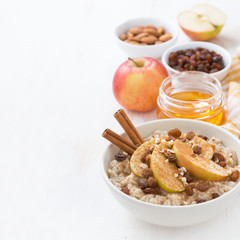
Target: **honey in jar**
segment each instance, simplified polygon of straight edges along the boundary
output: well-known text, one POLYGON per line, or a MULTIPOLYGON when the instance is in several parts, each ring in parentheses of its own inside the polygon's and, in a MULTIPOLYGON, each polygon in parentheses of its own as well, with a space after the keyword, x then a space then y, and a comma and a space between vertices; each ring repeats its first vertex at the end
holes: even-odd
POLYGON ((182 73, 175 74, 165 79, 162 84, 159 91, 158 103, 157 116, 159 119, 166 118, 181 118, 196 119, 204 121, 218 125, 220 125, 225 121, 224 98, 222 93, 221 86, 220 82, 215 78, 210 75, 205 73, 195 72, 184 72, 182 73))

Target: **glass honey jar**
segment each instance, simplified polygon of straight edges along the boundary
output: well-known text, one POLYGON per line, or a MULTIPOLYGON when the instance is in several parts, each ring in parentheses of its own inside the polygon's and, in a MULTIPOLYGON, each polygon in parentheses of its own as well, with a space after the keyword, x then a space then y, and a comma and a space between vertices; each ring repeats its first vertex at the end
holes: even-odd
POLYGON ((182 118, 195 119, 205 121, 216 125, 220 125, 224 123, 226 113, 224 108, 225 100, 222 91, 220 82, 214 77, 207 73, 192 71, 187 72, 183 72, 174 74, 166 78, 163 82, 159 90, 159 95, 157 101, 158 106, 157 113, 157 119, 170 118, 182 118))

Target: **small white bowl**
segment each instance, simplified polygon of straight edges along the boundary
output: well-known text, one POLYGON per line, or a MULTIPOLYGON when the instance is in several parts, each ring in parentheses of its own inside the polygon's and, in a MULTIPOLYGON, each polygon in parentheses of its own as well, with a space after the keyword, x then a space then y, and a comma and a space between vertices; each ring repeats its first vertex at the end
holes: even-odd
MULTIPOLYGON (((119 149, 112 144, 108 144, 102 156, 101 169, 103 177, 112 194, 116 200, 134 216, 144 221, 155 224, 165 226, 184 226, 196 224, 207 220, 219 214, 224 212, 224 209, 231 205, 233 200, 237 198, 237 194, 240 189, 240 185, 239 183, 231 190, 218 198, 200 204, 185 206, 171 206, 150 204, 136 199, 123 193, 112 184, 109 179, 107 173, 108 165, 117 153, 119 149)), ((139 133, 144 137, 148 136, 157 130, 169 130, 177 127, 184 132, 191 131, 204 135, 210 138, 215 137, 221 140, 225 147, 230 147, 235 151, 239 160, 240 160, 240 141, 234 135, 222 128, 205 122, 195 120, 183 119, 166 119, 164 120, 158 120, 147 122, 137 126, 139 133)), ((125 137, 127 135, 121 134, 125 137)))
POLYGON ((223 57, 223 61, 225 66, 224 69, 221 70, 217 72, 209 74, 215 77, 220 81, 226 76, 231 65, 232 61, 232 59, 228 51, 222 47, 218 45, 212 43, 206 42, 196 41, 192 41, 194 42, 189 42, 181 44, 178 44, 168 49, 163 53, 162 58, 162 63, 167 70, 170 75, 174 73, 180 72, 172 68, 168 65, 168 59, 170 54, 177 51, 182 50, 193 48, 194 49, 200 47, 205 48, 209 50, 214 51, 218 54, 219 54, 223 57))
POLYGON ((177 26, 170 22, 159 18, 149 18, 145 17, 147 18, 137 18, 126 21, 121 24, 115 29, 115 34, 114 32, 116 42, 120 49, 127 54, 127 56, 132 58, 137 57, 145 57, 160 58, 165 50, 172 46, 176 41, 178 36, 179 30, 177 26), (172 39, 169 40, 161 44, 144 46, 127 43, 123 41, 119 38, 120 34, 127 33, 128 30, 132 27, 136 27, 141 25, 145 26, 149 24, 158 27, 162 25, 164 27, 165 31, 170 32, 172 35, 172 39))

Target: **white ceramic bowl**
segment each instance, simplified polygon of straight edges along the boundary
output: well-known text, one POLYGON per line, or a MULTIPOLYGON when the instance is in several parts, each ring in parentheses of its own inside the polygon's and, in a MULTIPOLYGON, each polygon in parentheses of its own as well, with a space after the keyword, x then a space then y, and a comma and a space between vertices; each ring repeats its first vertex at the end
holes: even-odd
POLYGON ((120 49, 127 54, 127 56, 132 58, 137 57, 145 57, 160 58, 165 50, 172 46, 176 41, 178 36, 179 30, 177 26, 170 22, 159 18, 136 18, 124 22, 118 26, 115 30, 115 34, 114 32, 116 42, 120 49), (119 39, 120 34, 125 33, 132 27, 143 25, 145 26, 149 24, 153 25, 157 27, 161 25, 165 28, 165 30, 171 33, 173 37, 168 41, 161 44, 144 46, 130 44, 123 41, 119 39))
MULTIPOLYGON (((134 216, 144 221, 155 224, 165 226, 184 226, 196 224, 207 220, 219 214, 223 213, 225 208, 229 206, 235 198, 240 189, 240 185, 239 183, 231 190, 218 198, 199 204, 187 206, 166 206, 150 204, 136 199, 125 194, 116 188, 110 181, 107 175, 107 171, 109 163, 114 157, 114 155, 118 152, 118 148, 110 144, 109 144, 104 151, 101 164, 103 177, 112 194, 116 200, 134 216)), ((235 150, 239 160, 240 158, 240 141, 232 134, 220 127, 207 123, 195 120, 181 119, 167 119, 165 120, 158 120, 147 122, 137 126, 138 131, 143 137, 148 136, 156 130, 169 130, 177 127, 184 132, 190 131, 191 130, 197 133, 205 135, 209 137, 215 137, 222 140, 224 146, 230 147, 235 150)))
POLYGON ((195 48, 200 47, 205 48, 209 50, 214 51, 218 54, 219 54, 223 57, 223 61, 225 66, 224 69, 221 70, 217 72, 209 74, 215 77, 219 80, 221 81, 227 74, 232 62, 232 59, 228 51, 222 47, 218 45, 212 43, 206 42, 196 41, 192 41, 194 42, 190 42, 179 44, 178 44, 168 49, 163 53, 162 58, 162 62, 165 67, 170 75, 174 73, 180 72, 172 68, 168 65, 169 60, 168 62, 169 55, 173 52, 174 52, 191 48, 195 48))

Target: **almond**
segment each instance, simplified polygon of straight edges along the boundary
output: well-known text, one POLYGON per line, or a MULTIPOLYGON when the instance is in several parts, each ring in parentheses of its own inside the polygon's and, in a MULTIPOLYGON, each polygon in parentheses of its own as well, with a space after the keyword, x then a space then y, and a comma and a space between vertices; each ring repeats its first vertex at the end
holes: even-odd
POLYGON ((147 25, 147 28, 150 28, 156 30, 158 29, 154 26, 152 25, 147 25))
POLYGON ((157 37, 156 37, 152 35, 144 37, 141 39, 141 42, 149 44, 153 44, 157 41, 157 37))
POLYGON ((135 41, 138 42, 140 41, 135 38, 137 37, 131 36, 127 38, 127 40, 131 41, 135 41))
POLYGON ((172 37, 171 33, 167 32, 165 33, 161 36, 159 38, 160 41, 165 42, 171 39, 172 37))
POLYGON ((127 39, 127 35, 126 34, 122 34, 118 37, 123 41, 127 39))
POLYGON ((164 42, 158 40, 158 41, 155 42, 155 44, 160 44, 164 42))
POLYGON ((135 36, 135 38, 137 41, 141 41, 142 38, 148 36, 148 33, 143 33, 145 32, 141 33, 135 36))
POLYGON ((134 36, 133 33, 132 34, 129 30, 127 33, 127 37, 133 37, 134 36))
POLYGON ((142 29, 142 30, 146 28, 142 25, 141 24, 138 28, 142 29))
POLYGON ((156 31, 156 30, 149 28, 143 30, 144 33, 149 33, 147 34, 153 35, 157 37, 161 36, 160 35, 159 32, 156 31))
POLYGON ((126 43, 134 44, 135 45, 139 45, 139 43, 135 41, 125 40, 126 43))
POLYGON ((157 30, 160 35, 162 35, 164 31, 164 27, 163 26, 159 26, 159 28, 157 30))
POLYGON ((130 32, 134 35, 136 35, 142 32, 142 30, 141 29, 137 27, 132 27, 134 28, 130 28, 129 31, 130 32))

